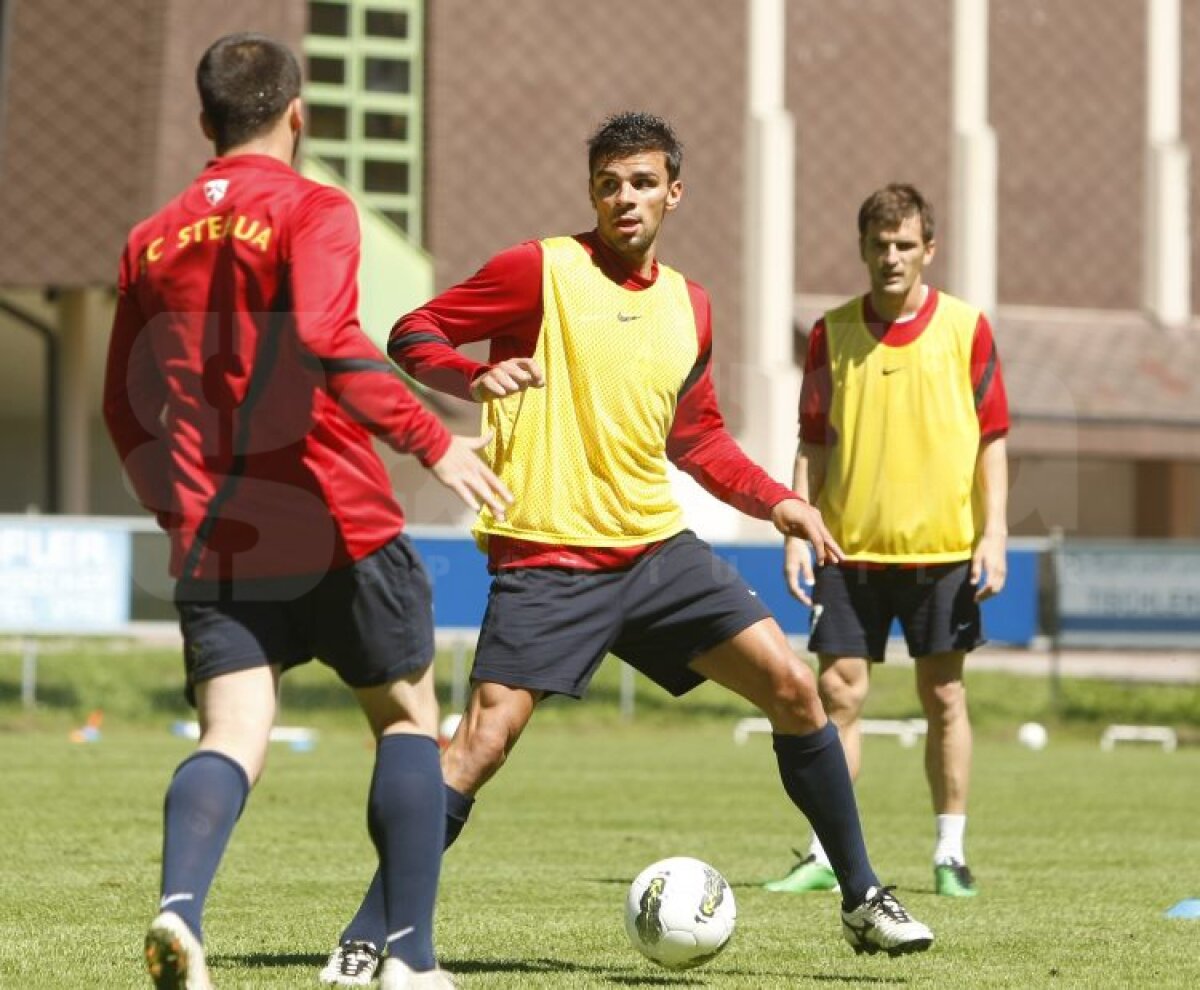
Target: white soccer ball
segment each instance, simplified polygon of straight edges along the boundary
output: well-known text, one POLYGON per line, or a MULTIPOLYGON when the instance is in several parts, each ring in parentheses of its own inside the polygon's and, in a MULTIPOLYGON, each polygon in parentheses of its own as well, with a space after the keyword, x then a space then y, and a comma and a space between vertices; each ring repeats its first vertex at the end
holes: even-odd
POLYGON ((438 743, 440 748, 445 749, 456 732, 463 717, 461 713, 452 713, 447 715, 440 721, 438 732, 438 743))
POLYGON ((692 857, 673 857, 656 862, 641 872, 631 884, 626 900, 625 927, 631 944, 649 959, 668 969, 685 969, 699 966, 716 956, 727 944, 735 928, 736 908, 732 890, 721 874, 710 865, 692 857))
POLYGON ((1018 732, 1018 740, 1020 744, 1031 750, 1041 750, 1048 744, 1048 733, 1045 727, 1039 723, 1033 722, 1027 722, 1020 726, 1018 732))

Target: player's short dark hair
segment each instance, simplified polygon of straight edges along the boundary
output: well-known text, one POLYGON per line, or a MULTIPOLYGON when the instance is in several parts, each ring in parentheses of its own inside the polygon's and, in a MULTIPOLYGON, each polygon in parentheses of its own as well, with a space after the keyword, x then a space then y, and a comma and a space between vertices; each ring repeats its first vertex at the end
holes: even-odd
POLYGON ((220 152, 238 146, 269 130, 301 91, 301 71, 296 58, 288 47, 269 37, 254 33, 235 33, 220 38, 209 47, 197 65, 196 82, 204 113, 213 132, 214 143, 220 152))
POLYGON ((885 229, 892 229, 900 226, 904 221, 913 216, 920 216, 923 242, 927 244, 935 238, 935 219, 932 205, 913 185, 904 183, 892 183, 871 194, 861 205, 858 215, 858 227, 860 238, 865 236, 872 222, 885 229))
POLYGON ((637 111, 627 111, 610 116, 604 120, 587 141, 589 174, 594 176, 598 169, 616 159, 647 151, 661 151, 665 154, 669 181, 673 181, 679 176, 682 164, 683 146, 669 124, 661 118, 649 113, 637 111))

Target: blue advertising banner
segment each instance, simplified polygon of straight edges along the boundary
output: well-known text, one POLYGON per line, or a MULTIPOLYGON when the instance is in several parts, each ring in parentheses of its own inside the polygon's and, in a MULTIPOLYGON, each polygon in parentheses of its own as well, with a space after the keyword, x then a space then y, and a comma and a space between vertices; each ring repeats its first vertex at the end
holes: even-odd
MULTIPOLYGON (((415 527, 408 533, 423 559, 434 585, 435 619, 438 628, 477 629, 482 621, 490 578, 486 570, 486 559, 471 540, 449 530, 445 535, 415 527)), ((1035 549, 1015 547, 1009 550, 1007 586, 1002 594, 983 604, 985 632, 990 643, 1027 646, 1037 633, 1038 553, 1035 549)), ((783 553, 781 544, 713 543, 715 553, 731 563, 771 610, 788 636, 807 635, 809 610, 789 595, 783 579, 783 553)))
POLYGON ((1172 648, 1196 646, 1200 641, 1200 544, 1177 542, 1070 541, 1057 548, 1054 554, 1059 624, 1058 641, 1065 646, 1172 648))
POLYGON ((95 634, 121 631, 129 620, 130 596, 130 533, 121 526, 110 526, 84 521, 10 517, 0 520, 0 631, 21 634, 95 634))

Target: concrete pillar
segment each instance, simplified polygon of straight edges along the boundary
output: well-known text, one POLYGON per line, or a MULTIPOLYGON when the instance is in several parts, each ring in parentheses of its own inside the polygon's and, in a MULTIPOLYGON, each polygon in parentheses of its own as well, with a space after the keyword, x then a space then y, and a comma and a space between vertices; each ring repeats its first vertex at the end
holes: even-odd
POLYGON ((1180 140, 1182 70, 1181 65, 1182 28, 1180 0, 1147 0, 1147 58, 1146 150, 1144 204, 1143 285, 1142 299, 1144 308, 1159 324, 1170 327, 1187 325, 1191 318, 1191 240, 1189 203, 1190 157, 1187 145, 1180 140))
POLYGON ((59 511, 65 514, 86 514, 89 510, 89 461, 90 457, 89 426, 91 406, 88 366, 88 343, 96 318, 96 307, 93 293, 86 289, 63 290, 59 303, 59 381, 57 410, 59 446, 57 461, 60 490, 59 511))
POLYGON ((997 296, 997 193, 998 177, 996 134, 988 123, 988 0, 953 0, 953 50, 950 220, 952 233, 948 248, 949 257, 948 286, 951 292, 994 316, 997 296))
MULTIPOLYGON (((786 30, 783 0, 751 0, 749 7, 748 93, 744 231, 744 321, 738 373, 738 392, 741 398, 740 438, 744 448, 774 477, 789 484, 795 449, 799 376, 793 357, 795 221, 794 123, 784 104, 786 30)), ((746 535, 769 535, 767 531, 747 520, 746 535)))

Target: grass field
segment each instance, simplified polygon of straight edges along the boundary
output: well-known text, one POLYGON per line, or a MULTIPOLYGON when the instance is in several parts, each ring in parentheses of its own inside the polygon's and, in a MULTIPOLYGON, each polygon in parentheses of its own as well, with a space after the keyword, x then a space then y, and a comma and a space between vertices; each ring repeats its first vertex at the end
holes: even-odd
MULTIPOLYGON (((758 884, 790 865, 788 845, 802 843, 808 831, 781 793, 767 736, 734 745, 732 723, 748 711, 708 686, 682 704, 641 692, 632 724, 615 715, 615 672, 605 668, 591 703, 550 705, 538 718, 507 768, 484 792, 468 829, 445 862, 437 932, 441 960, 469 988, 738 987, 1194 988, 1200 985, 1200 921, 1164 919, 1165 908, 1186 897, 1200 897, 1200 749, 1128 746, 1103 754, 1091 714, 1121 704, 1195 727, 1196 689, 1069 685, 1074 717, 1051 725, 1051 746, 1036 754, 1012 742, 1017 721, 1046 715, 1046 684, 997 673, 971 679, 978 734, 969 851, 984 893, 968 903, 934 897, 928 860, 933 838, 919 751, 885 738, 868 738, 859 796, 876 868, 938 937, 930 953, 905 959, 855 957, 840 938, 834 895, 770 895, 758 884), (624 941, 622 906, 626 883, 648 862, 675 853, 705 858, 725 873, 738 897, 739 925, 728 951, 700 970, 676 976, 644 962, 624 941)), ((190 744, 169 734, 168 724, 182 715, 175 655, 89 647, 42 656, 39 711, 28 715, 18 706, 18 656, 0 652, 0 837, 0 988, 144 988, 139 942, 156 900, 162 788, 190 744), (68 731, 97 706, 106 712, 100 742, 69 743, 68 731)), ((285 691, 283 722, 317 727, 321 739, 310 753, 275 746, 268 773, 247 808, 210 898, 206 924, 214 978, 220 990, 316 986, 315 974, 372 871, 362 812, 371 756, 367 737, 334 679, 316 666, 299 671, 285 691)), ((913 714, 909 672, 884 669, 869 714, 893 717, 913 714)))

